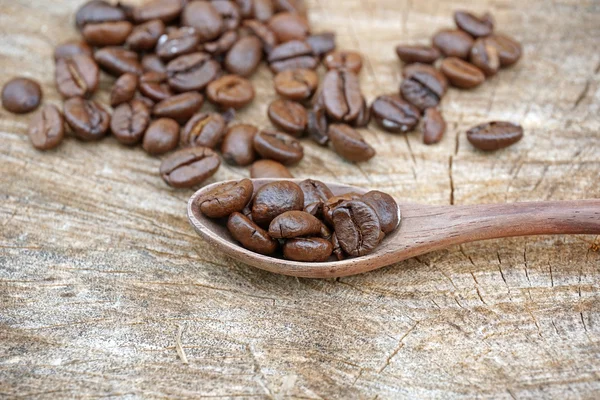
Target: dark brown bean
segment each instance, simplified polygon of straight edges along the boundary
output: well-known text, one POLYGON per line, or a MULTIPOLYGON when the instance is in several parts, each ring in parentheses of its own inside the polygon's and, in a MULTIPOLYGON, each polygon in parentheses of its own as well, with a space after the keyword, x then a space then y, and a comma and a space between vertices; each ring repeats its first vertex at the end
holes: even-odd
POLYGON ((333 212, 333 220, 336 236, 344 252, 352 256, 363 256, 372 252, 379 244, 383 238, 383 234, 378 216, 370 206, 361 201, 354 200, 340 204, 333 212))
POLYGON ((191 27, 179 27, 181 28, 174 29, 163 35, 159 39, 156 48, 156 53, 161 59, 169 60, 179 56, 195 52, 200 42, 200 37, 196 29, 191 27))
POLYGON ((146 104, 139 100, 135 99, 130 102, 122 104, 115 109, 111 121, 111 130, 116 139, 122 144, 131 145, 136 144, 140 142, 150 122, 150 110, 146 104))
POLYGON ((330 241, 320 238, 297 238, 295 239, 291 239, 285 242, 283 246, 283 254, 286 259, 304 262, 323 262, 328 260, 332 253, 333 247, 330 241))
POLYGON ((311 48, 314 55, 320 58, 326 54, 331 52, 335 50, 336 46, 336 38, 335 33, 331 32, 324 32, 324 33, 312 35, 307 37, 306 41, 311 48))
POLYGON ((245 179, 235 182, 226 182, 208 191, 197 199, 193 206, 198 208, 205 215, 210 218, 221 218, 226 217, 235 212, 241 212, 250 201, 252 197, 254 189, 253 182, 249 179, 245 179))
POLYGON ((271 122, 278 128, 285 132, 297 137, 302 136, 306 129, 307 125, 307 113, 304 107, 299 103, 283 99, 276 99, 268 106, 268 116, 271 122))
POLYGON ((333 212, 337 206, 347 201, 356 200, 360 199, 362 195, 358 193, 354 192, 351 192, 340 195, 331 197, 323 204, 323 208, 322 215, 325 222, 331 226, 333 226, 333 220, 332 218, 333 212))
POLYGON ((139 83, 139 89, 141 93, 154 101, 163 101, 173 96, 173 92, 167 82, 168 77, 166 73, 148 72, 141 76, 139 83))
POLYGON ((361 71, 362 67, 362 56, 358 52, 350 51, 333 51, 325 56, 323 62, 325 66, 328 70, 336 69, 347 70, 357 74, 361 71))
POLYGON ((207 42, 202 45, 203 51, 208 53, 214 56, 219 56, 228 52, 238 40, 239 36, 238 31, 227 31, 222 35, 215 41, 211 42, 207 42))
POLYGON ((175 120, 168 118, 161 118, 152 122, 149 126, 144 136, 142 147, 148 153, 152 155, 158 155, 166 153, 176 148, 179 142, 179 137, 180 129, 179 125, 175 120))
POLYGON ((241 20, 241 16, 240 9, 238 5, 232 1, 224 0, 213 0, 211 3, 213 6, 221 16, 223 20, 223 29, 226 31, 231 31, 235 30, 239 27, 241 20))
POLYGON ((160 167, 160 173, 164 181, 169 185, 176 188, 187 188, 199 185, 214 174, 218 169, 220 165, 220 160, 218 155, 211 149, 202 147, 190 147, 178 151, 165 158, 160 167))
POLYGON ((481 150, 489 151, 496 150, 507 147, 521 140, 523 136, 523 128, 519 125, 503 121, 492 121, 473 127, 467 131, 467 137, 470 143, 475 147, 481 150))
POLYGON ((268 27, 274 32, 280 43, 282 43, 294 40, 304 40, 310 33, 308 22, 304 17, 296 13, 285 12, 281 12, 271 18, 268 23, 268 27))
POLYGON ((58 59, 56 64, 55 73, 55 79, 57 88, 59 92, 64 98, 79 97, 88 97, 96 91, 99 81, 99 68, 95 61, 90 57, 86 55, 81 54, 70 57, 58 59))
POLYGON ((212 2, 206 1, 190 1, 184 8, 181 15, 181 22, 183 26, 189 26, 196 29, 200 37, 200 41, 203 42, 210 41, 216 39, 222 32, 224 24, 222 16, 213 5, 212 2))
POLYGON ((500 34, 496 34, 485 38, 486 42, 497 49, 501 67, 507 67, 514 64, 521 58, 522 54, 522 49, 521 44, 512 38, 506 35, 500 34))
POLYGON ((433 45, 437 48, 447 57, 456 57, 464 59, 468 59, 471 48, 474 42, 473 38, 468 34, 463 31, 446 29, 435 34, 432 41, 433 45))
POLYGON ((233 46, 226 55, 224 63, 225 67, 229 72, 245 77, 251 76, 257 69, 263 57, 262 43, 259 38, 252 36, 247 36, 239 39, 233 46))
POLYGON ((176 95, 168 98, 156 104, 153 109, 153 115, 157 117, 165 117, 174 119, 180 122, 187 122, 195 113, 199 111, 203 104, 204 100, 203 96, 196 92, 188 92, 182 94, 176 95))
POLYGON ((252 164, 250 170, 250 174, 251 178, 255 179, 264 178, 293 178, 293 176, 286 167, 282 164, 276 161, 272 160, 258 160, 252 164))
POLYGON ((132 73, 140 76, 143 72, 142 66, 139 61, 137 53, 116 47, 107 47, 96 51, 94 57, 97 63, 105 70, 112 75, 119 76, 125 73, 132 73))
POLYGON ((354 73, 348 71, 332 70, 325 75, 323 82, 323 90, 322 92, 324 105, 330 118, 336 121, 343 121, 348 122, 356 119, 360 111, 363 104, 363 99, 358 78, 354 73))
POLYGON ((255 95, 254 89, 250 81, 239 76, 233 75, 225 75, 211 82, 208 86, 206 92, 208 99, 213 103, 223 108, 228 108, 241 109, 252 101, 255 95))
POLYGON ((383 129, 390 132, 406 132, 412 130, 418 124, 420 117, 420 113, 418 109, 411 104, 405 101, 396 95, 384 95, 376 98, 371 107, 372 117, 379 125, 383 129))
POLYGON ((306 18, 307 12, 307 8, 304 0, 274 0, 275 10, 278 12, 286 11, 296 13, 306 18))
POLYGON ((45 105, 41 110, 32 117, 29 124, 28 133, 29 138, 32 144, 36 149, 43 150, 48 150, 57 147, 62 141, 64 137, 64 120, 62 114, 56 106, 52 105, 45 105))
POLYGON ((443 60, 440 66, 440 69, 447 78, 450 83, 455 87, 469 89, 481 85, 485 80, 485 75, 480 69, 467 62, 455 57, 450 57, 443 60))
POLYGON ((133 11, 133 18, 136 23, 140 23, 157 19, 163 21, 164 23, 168 23, 176 19, 180 14, 183 8, 183 2, 180 0, 153 0, 137 7, 133 11))
POLYGON ((260 227, 247 217, 241 213, 235 212, 230 215, 228 220, 227 227, 233 238, 242 244, 243 247, 256 253, 265 255, 269 255, 275 252, 278 246, 277 241, 271 238, 265 230, 260 227))
POLYGON ((423 124, 423 142, 428 145, 437 143, 441 141, 446 130, 446 123, 442 115, 438 109, 434 108, 429 108, 425 110, 423 124))
POLYGON ((98 23, 114 21, 122 21, 126 19, 125 12, 121 9, 110 4, 106 1, 100 0, 90 0, 79 8, 75 16, 76 26, 81 30, 87 23, 98 23))
POLYGON ((298 185, 290 181, 276 181, 265 185, 258 189, 254 198, 252 206, 252 219, 260 226, 268 226, 275 217, 285 212, 297 210, 300 211, 303 209, 303 193, 298 185))
POLYGON ((28 78, 19 77, 17 78, 13 78, 4 85, 1 96, 2 100, 2 106, 9 112, 20 114, 31 112, 37 108, 41 102, 42 96, 42 91, 38 82, 28 78))
POLYGON ((257 20, 247 20, 243 22, 243 26, 250 30, 250 32, 260 39, 263 46, 264 51, 268 54, 273 50, 278 43, 277 39, 274 32, 269 29, 266 25, 261 22, 257 20))
POLYGON ((325 109, 322 107, 313 107, 313 109, 308 111, 307 118, 307 130, 310 138, 318 144, 322 145, 322 146, 327 144, 329 140, 328 131, 328 125, 329 125, 325 109))
POLYGON ((141 64, 143 68, 144 72, 155 72, 159 73, 166 74, 166 66, 160 58, 155 54, 147 54, 142 57, 141 64))
POLYGON ((396 52, 401 61, 408 64, 411 63, 416 63, 433 64, 441 56, 440 52, 437 48, 428 46, 416 45, 398 45, 396 48, 396 52))
POLYGON ((381 229, 385 234, 392 232, 399 226, 400 221, 398 203, 388 194, 376 190, 374 191, 369 191, 359 199, 370 206, 375 212, 380 222, 381 229))
POLYGON ((82 29, 82 34, 87 43, 95 47, 112 46, 122 45, 133 30, 133 25, 127 21, 118 21, 116 22, 107 22, 92 24, 88 24, 82 29))
POLYGON ((274 86, 277 93, 281 96, 287 99, 297 101, 303 101, 312 98, 317 89, 319 82, 318 74, 314 71, 309 69, 292 69, 278 73, 274 79, 274 86))
POLYGON ((139 79, 138 76, 130 73, 127 73, 122 75, 118 78, 113 87, 111 91, 110 102, 111 106, 115 107, 123 103, 128 102, 133 99, 137 89, 139 79))
POLYGON ((304 152, 302 144, 295 138, 285 133, 274 131, 264 130, 255 135, 254 140, 254 147, 257 153, 261 155, 264 158, 270 159, 283 163, 281 164, 290 165, 296 164, 304 157, 304 152))
POLYGON ((446 92, 447 88, 447 80, 443 74, 435 68, 426 64, 415 63, 408 66, 404 69, 403 74, 405 78, 401 84, 400 89, 400 93, 404 99, 422 111, 428 108, 437 106, 446 92))
POLYGON ((157 44, 159 39, 165 33, 165 24, 160 20, 151 20, 135 27, 131 33, 127 38, 126 43, 132 50, 139 51, 146 51, 153 50, 157 44))
POLYGON ((219 113, 198 113, 191 118, 183 129, 181 137, 181 146, 201 146, 213 149, 221 142, 225 133, 226 125, 227 125, 223 117, 219 113))
POLYGON ((325 203, 329 199, 334 196, 331 190, 322 182, 317 180, 307 179, 299 183, 299 185, 303 192, 304 196, 304 206, 305 208, 314 203, 325 203))
POLYGON ((316 69, 318 66, 318 59, 313 55, 311 47, 304 41, 293 40, 279 45, 277 46, 269 53, 268 60, 271 70, 276 73, 289 69, 297 69, 301 68, 310 69, 316 69))
POLYGON ((277 239, 288 239, 303 236, 317 236, 321 231, 323 223, 316 217, 306 212, 305 211, 287 211, 275 217, 270 223, 268 232, 271 237, 277 239))
POLYGON ((54 51, 54 57, 55 61, 62 58, 68 58, 80 54, 86 55, 92 57, 93 53, 91 47, 84 41, 76 39, 65 42, 57 46, 54 51))
POLYGON ((213 60, 210 55, 206 53, 199 52, 181 56, 168 63, 167 68, 168 81, 171 88, 179 92, 200 91, 204 89, 208 84, 217 78, 221 71, 219 63, 213 60))
POLYGON ((221 150, 223 158, 228 164, 242 166, 246 166, 252 164, 256 158, 256 154, 253 146, 254 137, 258 131, 256 127, 246 124, 239 124, 229 128, 223 140, 221 150))
POLYGON ((375 151, 363 138, 356 130, 349 126, 344 124, 331 124, 329 128, 328 134, 330 142, 335 152, 343 158, 352 162, 363 162, 368 160, 375 156, 375 151))
POLYGON ((490 13, 485 13, 481 18, 467 11, 459 11, 454 12, 454 19, 457 26, 459 28, 476 38, 489 35, 493 32, 494 22, 490 13))
POLYGON ((475 42, 471 50, 470 62, 481 70, 487 77, 495 75, 500 67, 500 61, 497 48, 489 43, 491 42, 483 38, 478 38, 475 42))
POLYGON ((104 108, 94 101, 84 99, 80 97, 74 97, 67 100, 64 104, 64 116, 67 123, 78 138, 85 141, 99 140, 105 136, 109 128, 110 122, 110 116, 104 108))

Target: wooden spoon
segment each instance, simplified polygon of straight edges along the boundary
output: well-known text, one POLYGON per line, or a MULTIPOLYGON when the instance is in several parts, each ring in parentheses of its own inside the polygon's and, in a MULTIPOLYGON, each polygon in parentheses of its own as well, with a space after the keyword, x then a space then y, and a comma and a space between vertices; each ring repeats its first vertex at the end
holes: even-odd
MULTIPOLYGON (((600 234, 600 200, 554 201, 483 205, 445 206, 435 206, 398 202, 402 218, 399 228, 387 236, 373 253, 357 258, 319 263, 298 262, 261 255, 245 249, 232 238, 223 222, 207 218, 193 205, 195 199, 224 181, 204 187, 195 193, 188 202, 188 217, 195 230, 207 241, 217 249, 237 260, 261 269, 280 274, 311 278, 327 278, 347 276, 362 273, 393 264, 409 258, 455 245, 482 240, 518 236, 556 234, 600 234)), ((351 192, 366 193, 365 189, 334 183, 326 183, 335 195, 351 192)), ((277 179, 253 179, 255 190, 277 179)), ((291 180, 298 183, 302 180, 291 180)))

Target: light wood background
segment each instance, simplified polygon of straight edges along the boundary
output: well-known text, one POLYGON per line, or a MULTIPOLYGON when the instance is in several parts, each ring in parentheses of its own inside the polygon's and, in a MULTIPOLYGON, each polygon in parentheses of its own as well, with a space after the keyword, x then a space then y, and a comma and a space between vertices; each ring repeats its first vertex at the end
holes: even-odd
MULTIPOLYGON (((273 275, 241 265, 216 252, 197 237, 186 221, 185 205, 192 191, 168 189, 157 174, 160 160, 148 156, 139 148, 122 147, 112 137, 97 143, 82 143, 70 138, 56 151, 41 153, 31 147, 25 134, 28 116, 14 116, 0 110, 0 397, 15 398, 292 398, 314 399, 461 398, 597 398, 600 391, 600 254, 590 247, 597 237, 537 237, 500 240, 455 247, 360 276, 333 280, 306 280, 273 275)), ((357 166, 345 163, 329 151, 306 142, 306 159, 291 171, 296 175, 381 189, 403 200, 436 204, 599 198, 600 194, 600 1, 594 0, 493 0, 489 1, 383 0, 310 0, 310 18, 315 31, 337 30, 340 48, 357 49, 367 58, 361 79, 367 98, 398 90, 401 68, 393 49, 398 42, 426 42, 437 29, 453 26, 452 11, 457 8, 494 12, 499 29, 523 41, 525 59, 473 91, 451 90, 442 103, 449 130, 441 145, 426 147, 418 134, 391 135, 373 128, 364 135, 379 153, 371 162, 357 166), (474 150, 465 139, 465 129, 490 119, 512 120, 523 124, 526 138, 512 148, 488 155, 474 150)), ((31 76, 43 83, 46 102, 61 103, 53 84, 53 46, 76 35, 72 17, 81 0, 0 0, 0 85, 15 75, 31 76)), ((263 67, 254 78, 258 99, 237 119, 266 127, 265 109, 274 96, 270 73, 263 67)), ((223 166, 211 181, 247 177, 248 170, 223 166)), ((98 99, 107 104, 111 78, 104 77, 98 99)))

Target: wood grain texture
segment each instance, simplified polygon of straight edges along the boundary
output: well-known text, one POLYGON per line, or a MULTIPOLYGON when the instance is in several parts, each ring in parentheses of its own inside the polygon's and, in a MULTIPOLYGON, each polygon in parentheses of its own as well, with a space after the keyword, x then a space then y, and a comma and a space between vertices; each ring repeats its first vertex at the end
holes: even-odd
MULTIPOLYGON (((43 154, 32 149, 25 135, 28 117, 0 112, 0 396, 11 398, 119 397, 130 398, 435 398, 594 398, 600 389, 600 254, 592 249, 595 236, 515 238, 457 246, 357 277, 317 281, 276 276, 232 261, 199 240, 185 218, 186 200, 192 192, 168 189, 157 174, 160 161, 108 138, 100 143, 82 143, 70 138, 59 149, 43 154)), ((336 29, 340 47, 360 50, 366 57, 361 83, 369 101, 378 94, 397 91, 401 69, 392 48, 401 41, 425 43, 435 30, 452 26, 451 12, 456 8, 493 11, 499 29, 524 42, 525 59, 473 91, 451 90, 442 103, 450 131, 439 146, 424 147, 418 134, 390 135, 373 128, 364 134, 379 155, 360 167, 342 161, 329 151, 307 143, 305 160, 292 170, 295 175, 383 190, 404 201, 434 204, 469 204, 498 202, 600 198, 600 4, 594 0, 471 1, 401 0, 310 0, 310 17, 315 31, 336 29), (522 122, 526 136, 519 144, 491 155, 473 150, 463 133, 471 126, 491 118, 522 122)), ((17 74, 33 77, 43 84, 46 102, 61 104, 53 83, 52 49, 57 43, 77 36, 72 24, 74 10, 82 1, 0 0, 0 85, 17 74)), ((239 115, 239 120, 267 126, 266 107, 274 96, 270 72, 263 66, 253 78, 259 100, 239 115)), ((248 170, 223 166, 211 181, 242 178, 248 170)), ((108 103, 111 78, 104 75, 97 100, 108 103)))

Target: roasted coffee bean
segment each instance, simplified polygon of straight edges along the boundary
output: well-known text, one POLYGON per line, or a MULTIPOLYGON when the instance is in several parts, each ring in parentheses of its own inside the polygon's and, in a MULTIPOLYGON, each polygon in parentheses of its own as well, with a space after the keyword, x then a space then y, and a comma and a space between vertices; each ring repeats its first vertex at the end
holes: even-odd
POLYGON ((313 55, 311 47, 304 41, 293 40, 279 45, 277 46, 269 53, 268 60, 271 70, 275 73, 290 69, 298 69, 302 68, 309 69, 316 69, 318 66, 318 59, 313 55))
POLYGON ((139 61, 137 53, 116 47, 107 47, 96 51, 94 57, 97 63, 105 70, 112 75, 119 76, 125 73, 132 73, 140 76, 143 72, 142 66, 139 61))
POLYGON ((350 51, 335 51, 326 55, 323 61, 325 67, 329 70, 336 69, 347 70, 357 74, 361 71, 362 67, 362 56, 358 52, 350 51))
POLYGON ((123 103, 128 102, 133 99, 136 92, 139 80, 138 76, 130 73, 122 74, 116 81, 111 91, 110 103, 113 108, 123 103))
POLYGON ((343 260, 345 259, 345 255, 341 247, 337 238, 337 236, 334 232, 331 239, 331 241, 333 248, 333 253, 339 261, 343 260))
POLYGON ((374 190, 376 191, 369 191, 359 199, 367 204, 373 209, 378 217, 382 231, 387 234, 395 230, 398 226, 400 221, 398 204, 389 194, 374 190))
POLYGON ((230 215, 228 220, 227 227, 233 238, 237 241, 241 243, 243 247, 256 253, 266 255, 270 255, 274 253, 278 246, 277 241, 271 238, 266 231, 253 222, 253 221, 241 213, 235 212, 230 215))
POLYGON ((272 0, 251 0, 252 7, 252 11, 251 13, 254 18, 262 22, 266 22, 273 16, 274 12, 274 5, 272 0))
POLYGON ((54 53, 54 57, 55 61, 62 58, 68 58, 80 54, 86 55, 92 57, 93 53, 91 48, 85 41, 79 40, 70 40, 59 45, 55 48, 54 53))
POLYGON ((486 43, 496 48, 499 56, 500 64, 503 67, 507 67, 514 64, 521 58, 522 52, 522 47, 518 42, 506 35, 499 34, 495 34, 486 38, 486 43))
POLYGON ((184 2, 180 0, 153 0, 137 7, 133 11, 133 18, 136 23, 140 23, 157 19, 163 21, 164 23, 168 23, 176 19, 182 11, 184 2))
POLYGON ((85 141, 97 140, 103 138, 109 129, 110 121, 110 116, 104 108, 94 101, 84 99, 80 97, 74 97, 67 100, 64 104, 64 116, 67 123, 78 138, 85 141))
POLYGON ((129 21, 119 21, 117 22, 106 22, 94 24, 88 24, 82 29, 82 34, 87 43, 95 47, 112 46, 122 45, 130 34, 132 32, 133 26, 129 21))
POLYGON ((223 0, 213 0, 211 3, 213 6, 221 16, 223 20, 223 29, 226 31, 231 31, 235 30, 239 27, 241 20, 241 15, 239 7, 233 1, 223 0))
POLYGON ((473 127, 467 131, 467 138, 472 145, 478 149, 487 151, 496 150, 507 147, 521 140, 523 136, 523 128, 519 125, 503 121, 492 121, 473 127))
POLYGON ((379 125, 383 129, 390 132, 406 132, 411 130, 416 126, 419 121, 420 117, 419 109, 395 95, 382 95, 375 99, 371 107, 371 113, 373 118, 379 125))
POLYGON ((182 25, 192 27, 196 29, 200 37, 200 41, 203 42, 214 40, 221 34, 224 25, 222 16, 213 5, 212 2, 206 1, 190 1, 184 8, 181 15, 181 21, 182 25))
POLYGON ((200 37, 196 29, 191 27, 179 27, 181 28, 174 29, 163 35, 159 39, 156 48, 156 53, 161 59, 169 60, 179 56, 195 52, 200 42, 200 37))
POLYGON ((176 188, 189 188, 200 184, 213 175, 218 169, 220 165, 220 160, 218 155, 211 149, 202 147, 191 147, 189 148, 181 149, 165 158, 160 167, 160 173, 164 181, 169 185, 176 188))
POLYGON ((238 40, 239 36, 238 31, 227 31, 216 40, 216 41, 204 43, 202 46, 203 51, 208 53, 214 56, 219 56, 228 52, 238 40))
POLYGON ((322 145, 326 145, 329 141, 328 130, 328 121, 325 109, 322 107, 313 107, 313 109, 308 111, 307 118, 307 130, 310 138, 318 144, 322 145))
POLYGON ((314 203, 325 203, 329 199, 334 196, 332 192, 327 185, 320 181, 311 179, 307 179, 299 183, 299 185, 303 192, 304 196, 304 206, 305 208, 314 203))
POLYGON ((455 87, 468 89, 476 87, 485 81, 485 76, 483 72, 472 64, 455 57, 450 57, 443 60, 440 66, 440 69, 447 78, 450 83, 455 87))
POLYGON ((304 0, 274 0, 275 10, 279 12, 285 11, 299 14, 305 18, 307 14, 307 8, 304 0))
POLYGON ((385 235, 381 230, 380 221, 375 211, 363 201, 354 200, 340 204, 333 212, 333 220, 336 236, 344 252, 352 256, 363 256, 372 252, 379 244, 385 235))
POLYGON ((347 201, 356 200, 360 199, 362 195, 358 193, 354 192, 350 192, 337 196, 330 197, 327 201, 323 203, 323 218, 325 222, 331 226, 333 226, 333 220, 332 218, 333 212, 337 206, 347 201))
POLYGON ((142 57, 141 64, 143 68, 144 72, 155 72, 163 74, 166 74, 166 66, 160 58, 155 54, 147 54, 142 57))
POLYGON ((254 140, 254 147, 257 153, 264 158, 274 160, 286 165, 291 165, 296 164, 304 157, 304 152, 302 144, 295 138, 285 133, 274 131, 264 130, 255 135, 254 140))
POLYGON ((411 63, 416 63, 433 64, 441 56, 440 52, 437 48, 428 46, 416 45, 398 45, 396 48, 396 52, 401 61, 408 64, 411 63))
POLYGON ((214 104, 226 109, 230 108, 237 109, 241 109, 252 101, 255 95, 254 89, 251 82, 244 78, 234 75, 225 75, 211 82, 208 86, 206 92, 208 99, 214 104))
POLYGON ((447 81, 444 75, 434 67, 426 64, 415 63, 407 66, 403 72, 405 78, 402 82, 400 88, 400 93, 404 99, 422 111, 428 108, 437 106, 447 90, 447 81))
POLYGON ((319 82, 318 74, 314 71, 309 69, 292 69, 278 73, 274 79, 274 86, 277 93, 281 96, 287 99, 297 101, 303 101, 312 98, 317 89, 319 82))
POLYGON ((99 68, 95 61, 89 56, 81 54, 70 57, 58 59, 56 64, 55 73, 55 80, 58 91, 64 98, 77 97, 88 97, 96 91, 99 81, 99 68))
POLYGON ((126 40, 127 45, 133 50, 138 51, 146 51, 153 50, 157 44, 159 39, 165 33, 165 24, 160 20, 151 20, 135 27, 126 40))
POLYGON ((336 44, 335 33, 331 32, 324 32, 324 33, 312 35, 307 37, 306 41, 311 48, 314 55, 320 58, 326 54, 331 52, 335 50, 336 44))
POLYGON ((343 121, 348 122, 356 119, 360 111, 363 104, 363 97, 361 93, 358 77, 352 72, 340 70, 329 70, 325 76, 323 82, 323 90, 322 92, 324 104, 329 117, 336 121, 343 121))
POLYGON ((316 217, 304 211, 288 211, 279 215, 272 220, 269 226, 269 234, 272 238, 279 239, 288 239, 303 236, 315 236, 321 233, 323 223, 316 217))
POLYGON ((41 110, 32 117, 29 124, 28 133, 29 138, 32 144, 36 149, 43 150, 48 150, 56 147, 62 142, 64 135, 64 120, 62 114, 56 106, 52 105, 45 105, 41 110))
POLYGON ((226 125, 227 125, 223 117, 219 113, 198 113, 191 118, 183 129, 181 137, 181 146, 201 146, 213 149, 221 142, 225 133, 226 125))
POLYGON ((482 17, 478 17, 471 13, 466 11, 455 11, 454 18, 456 26, 474 37, 488 36, 492 33, 494 26, 494 22, 491 14, 485 13, 482 17))
POLYGON ((447 57, 456 57, 464 59, 468 59, 471 48, 474 42, 473 38, 468 34, 460 30, 443 30, 435 34, 432 41, 433 45, 438 49, 447 57))
POLYGON ((173 96, 173 92, 167 82, 168 77, 166 73, 148 72, 141 76, 139 83, 139 89, 142 94, 154 101, 163 101, 173 96))
POLYGON ((226 182, 208 191, 197 199, 194 205, 205 215, 210 218, 219 218, 226 217, 235 212, 241 212, 250 201, 252 197, 254 189, 253 182, 249 179, 244 179, 237 182, 226 182))
POLYGON ((250 168, 250 174, 251 178, 255 179, 264 178, 293 178, 293 176, 286 167, 282 164, 276 161, 272 160, 259 160, 254 162, 250 168))
POLYGON ((282 43, 294 40, 305 40, 310 32, 308 21, 302 16, 296 13, 285 12, 281 12, 271 18, 268 23, 268 27, 274 32, 280 43, 282 43))
POLYGON ((136 144, 140 142, 150 122, 150 110, 146 104, 139 100, 135 99, 130 102, 122 104, 115 109, 111 121, 111 130, 116 139, 122 144, 131 145, 136 144))
POLYGON ((258 131, 256 127, 246 124, 239 124, 229 128, 223 140, 221 150, 223 158, 228 164, 242 166, 246 166, 252 164, 256 158, 256 154, 253 146, 254 137, 258 131))
POLYGON ((304 107, 299 103, 283 99, 276 99, 268 106, 268 116, 271 122, 278 128, 285 132, 297 137, 302 136, 306 129, 307 125, 307 113, 304 107))
POLYGON ((444 134, 446 130, 446 123, 442 115, 438 109, 434 108, 429 108, 425 110, 423 122, 423 142, 428 145, 438 143, 442 139, 444 134))
POLYGON ((486 76, 494 76, 500 67, 500 61, 497 48, 489 43, 491 42, 484 38, 478 38, 475 42, 471 50, 470 62, 483 71, 486 76))
POLYGON ((268 226, 274 218, 285 212, 294 210, 301 211, 303 208, 303 193, 298 185, 290 181, 276 181, 265 185, 258 189, 254 198, 252 206, 252 220, 261 226, 268 226))
POLYGON ((264 24, 257 20, 248 20, 243 22, 243 26, 250 30, 250 32, 260 39, 262 43, 264 51, 268 54, 277 46, 278 42, 277 38, 274 32, 264 24))
POLYGON ((297 238, 295 239, 291 239, 285 242, 283 246, 283 254, 286 259, 304 262, 323 262, 328 260, 332 253, 333 247, 330 241, 320 238, 297 238))
POLYGON ((174 119, 181 123, 186 122, 197 112, 199 111, 202 106, 205 98, 200 94, 196 92, 188 92, 182 94, 176 95, 168 98, 156 104, 153 109, 153 115, 157 117, 165 117, 174 119))
POLYGON ((13 78, 4 85, 1 96, 2 100, 2 106, 9 112, 20 114, 31 112, 37 108, 41 102, 42 96, 42 91, 40 86, 35 80, 19 77, 17 78, 13 78))
POLYGON ((229 72, 245 77, 251 76, 257 69, 263 57, 262 43, 259 38, 252 36, 247 36, 239 39, 235 45, 230 49, 225 58, 224 65, 229 72))
POLYGON ((349 126, 344 124, 331 124, 329 128, 328 134, 330 142, 335 152, 343 158, 352 162, 360 162, 367 161, 375 156, 375 151, 363 138, 356 130, 349 126))
POLYGON ((168 81, 171 88, 179 92, 200 91, 204 89, 210 82, 217 78, 221 70, 219 63, 213 60, 209 54, 199 52, 181 56, 168 63, 167 68, 168 81))
POLYGON ((366 100, 363 95, 362 104, 362 106, 356 119, 352 121, 351 120, 351 125, 355 127, 365 127, 370 123, 371 117, 371 112, 370 108, 366 102, 366 100))
POLYGON ((126 20, 126 15, 123 10, 110 4, 106 1, 100 0, 92 0, 89 1, 79 8, 75 16, 76 26, 81 30, 87 23, 98 23, 114 21, 121 21, 126 20))
POLYGON ((179 142, 179 137, 180 129, 179 125, 175 120, 168 118, 161 118, 152 122, 149 126, 144 136, 142 146, 146 152, 152 155, 158 155, 166 153, 176 148, 179 142))

